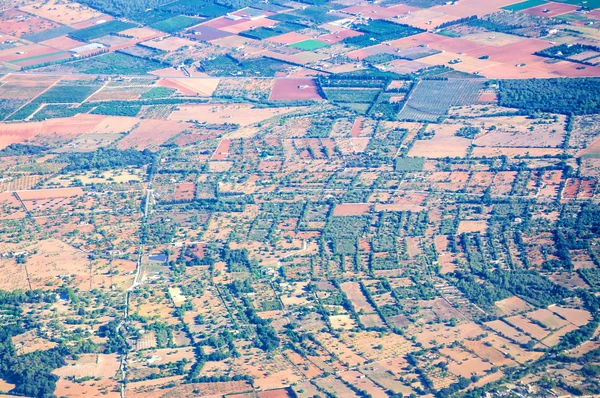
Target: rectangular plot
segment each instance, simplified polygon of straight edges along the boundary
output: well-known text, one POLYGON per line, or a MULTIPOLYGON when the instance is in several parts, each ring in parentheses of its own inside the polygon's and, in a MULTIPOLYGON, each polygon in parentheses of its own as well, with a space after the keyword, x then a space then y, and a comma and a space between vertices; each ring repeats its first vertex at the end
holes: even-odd
POLYGON ((136 25, 132 23, 113 20, 87 28, 78 30, 70 33, 69 35, 73 38, 79 40, 85 41, 97 38, 111 33, 115 33, 131 28, 135 27, 136 25))
POLYGON ((534 7, 545 4, 548 2, 544 0, 526 0, 526 1, 502 7, 502 9, 510 11, 519 11, 534 7))
POLYGON ((403 109, 399 112, 399 119, 434 121, 438 118, 447 114, 450 107, 455 106, 464 106, 475 104, 479 97, 479 93, 483 88, 484 82, 477 79, 452 79, 447 81, 429 80, 422 81, 417 84, 408 98, 403 109))

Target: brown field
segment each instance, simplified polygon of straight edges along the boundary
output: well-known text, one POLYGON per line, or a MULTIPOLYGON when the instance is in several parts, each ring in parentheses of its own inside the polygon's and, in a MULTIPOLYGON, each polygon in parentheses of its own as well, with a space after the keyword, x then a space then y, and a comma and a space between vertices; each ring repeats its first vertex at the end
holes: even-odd
POLYGON ((0 219, 4 220, 9 219, 19 219, 25 217, 26 213, 23 208, 21 204, 15 195, 11 192, 0 192, 0 219))
POLYGON ((33 33, 36 33, 58 27, 57 23, 13 9, 3 10, 0 20, 0 31, 6 34, 14 36, 20 36, 33 33))
POLYGON ((365 203, 362 204, 359 203, 355 204, 339 204, 335 207, 333 216, 350 216, 361 215, 365 214, 369 212, 371 208, 371 204, 365 203))
POLYGON ((6 381, 0 378, 0 397, 4 398, 9 397, 8 395, 4 396, 1 393, 6 392, 7 392, 13 389, 16 385, 9 383, 6 381))
POLYGON ((27 44, 19 47, 0 50, 0 61, 9 62, 15 62, 21 59, 32 57, 36 57, 40 58, 48 54, 57 52, 60 50, 46 46, 38 44, 27 44))
POLYGON ((588 311, 584 310, 578 309, 565 308, 557 306, 550 306, 548 309, 554 313, 570 322, 575 325, 580 327, 585 325, 592 319, 591 315, 588 311))
POLYGON ((109 21, 115 19, 111 16, 106 14, 104 14, 99 17, 93 18, 89 20, 78 23, 71 26, 72 28, 77 29, 82 29, 87 28, 93 26, 99 21, 103 20, 105 21, 109 21))
POLYGON ((412 344, 405 337, 390 333, 380 335, 376 332, 364 332, 352 333, 344 332, 341 339, 345 343, 356 353, 370 360, 384 360, 404 355, 415 350, 412 344))
POLYGON ((61 36, 56 38, 40 42, 40 44, 54 48, 66 51, 85 45, 86 43, 75 40, 67 36, 61 36))
POLYGON ((487 220, 462 220, 459 224, 458 230, 458 234, 463 233, 479 232, 484 233, 487 229, 487 220))
POLYGON ((339 374, 342 379, 348 383, 355 386, 361 390, 365 391, 375 398, 384 398, 388 397, 388 396, 383 389, 364 376, 363 374, 359 372, 354 370, 349 370, 351 371, 342 372, 339 374))
POLYGON ((436 126, 435 136, 429 140, 417 140, 409 152, 407 156, 418 157, 435 158, 452 157, 459 156, 464 157, 468 148, 470 145, 470 140, 462 137, 457 137, 454 135, 458 128, 458 127, 451 125, 446 125, 444 126, 436 126))
POLYGON ((0 80, 4 83, 0 87, 0 99, 19 99, 30 100, 37 96, 47 89, 53 84, 60 80, 60 78, 52 77, 37 77, 10 75, 0 80))
POLYGON ((332 375, 323 378, 317 379, 313 382, 322 389, 326 391, 334 396, 343 397, 354 397, 357 395, 340 380, 332 375))
POLYGON ((375 310, 372 306, 367 300, 362 291, 360 284, 357 282, 345 282, 340 285, 341 289, 352 303, 356 312, 364 311, 366 313, 371 313, 375 311, 375 310))
POLYGON ((350 136, 355 138, 360 136, 363 126, 364 122, 364 118, 362 117, 358 117, 354 122, 352 126, 352 128, 350 132, 350 136))
POLYGON ((311 36, 302 34, 295 32, 291 32, 265 39, 268 41, 281 44, 292 44, 313 38, 311 36))
POLYGON ((503 336, 505 336, 510 339, 522 344, 525 344, 531 340, 528 336, 500 320, 496 320, 489 322, 485 323, 485 325, 503 336))
POLYGON ((524 147, 528 149, 532 147, 556 147, 560 146, 564 138, 564 128, 558 124, 526 125, 531 122, 517 118, 511 118, 511 126, 501 127, 494 131, 486 133, 475 139, 474 144, 478 146, 491 147, 524 147), (515 125, 515 129, 510 127, 515 125), (533 130, 529 129, 533 126, 533 130), (556 130, 556 132, 551 131, 556 130))
POLYGON ((48 350, 57 346, 58 344, 36 335, 35 331, 32 330, 12 337, 12 343, 15 347, 16 351, 18 355, 22 355, 34 352, 40 350, 48 350))
POLYGON ((43 136, 69 136, 83 134, 87 132, 97 125, 104 117, 99 115, 80 115, 69 118, 51 119, 43 122, 7 123, 0 123, 0 150, 13 143, 21 143, 27 140, 31 140, 38 135, 43 136))
POLYGON ((71 198, 80 196, 84 194, 84 191, 80 188, 56 188, 54 189, 44 189, 25 191, 21 191, 17 192, 17 193, 21 200, 25 202, 30 201, 46 200, 50 199, 61 198, 71 198))
POLYGON ((502 352, 493 347, 488 346, 479 340, 475 341, 471 340, 467 340, 463 342, 463 343, 466 348, 470 350, 478 356, 483 359, 488 360, 492 364, 499 367, 506 366, 514 366, 516 363, 503 354, 502 352))
POLYGON ((504 320, 514 326, 519 330, 521 330, 537 340, 541 340, 545 338, 551 331, 545 329, 538 325, 533 323, 525 317, 521 315, 517 315, 510 317, 504 319, 504 320))
POLYGON ((160 50, 169 52, 174 51, 186 46, 191 46, 195 45, 195 42, 184 38, 171 36, 171 37, 153 39, 142 43, 143 45, 151 47, 160 50))
POLYGON ((216 149, 211 158, 211 160, 225 160, 228 158, 231 145, 232 141, 228 139, 224 139, 220 141, 219 145, 216 149))
POLYGON ((414 393, 412 388, 398 380, 398 375, 401 374, 400 369, 406 367, 407 363, 404 358, 394 358, 389 360, 363 366, 359 370, 378 385, 388 390, 406 395, 414 393))
POLYGON ((79 397, 84 396, 88 397, 111 398, 119 398, 120 396, 118 382, 112 379, 103 379, 99 381, 92 379, 88 381, 78 383, 62 378, 60 378, 57 382, 55 393, 57 396, 64 397, 79 397))
POLYGON ((179 184, 176 184, 175 189, 175 200, 191 200, 194 198, 195 194, 195 187, 196 187, 195 183, 183 183, 179 184))
POLYGON ((570 324, 553 333, 540 342, 547 347, 552 347, 558 344, 563 336, 569 333, 578 329, 575 325, 570 324))
POLYGON ((145 382, 139 385, 138 389, 134 391, 128 392, 128 396, 140 398, 171 398, 196 396, 213 397, 228 395, 235 393, 247 392, 252 391, 252 387, 248 381, 231 381, 229 382, 195 383, 187 384, 183 384, 179 386, 162 389, 157 389, 150 385, 152 383, 145 382))
POLYGON ((474 147, 473 154, 474 157, 494 157, 505 156, 512 158, 518 156, 522 157, 527 155, 537 157, 542 157, 546 155, 555 156, 561 154, 564 150, 557 148, 528 148, 486 147, 478 147, 474 147))
POLYGON ((478 357, 471 354, 470 353, 458 348, 444 348, 439 351, 446 356, 452 359, 452 362, 449 364, 448 368, 454 375, 468 378, 474 375, 480 376, 491 369, 492 365, 484 361, 478 357))
POLYGON ((207 105, 201 104, 199 105, 180 105, 177 110, 169 116, 169 120, 178 120, 182 121, 195 120, 202 122, 217 124, 228 123, 235 123, 243 126, 247 126, 278 116, 293 112, 303 108, 253 108, 251 104, 231 105, 207 105))
POLYGON ((19 252, 24 251, 30 253, 27 257, 27 265, 16 265, 14 259, 1 259, 0 264, 5 269, 15 270, 5 274, 0 283, 5 290, 12 290, 21 286, 30 284, 32 288, 48 289, 53 287, 46 283, 61 278, 72 279, 76 282, 90 279, 90 262, 84 253, 65 243, 54 239, 47 239, 34 244, 15 247, 15 245, 5 245, 1 248, 2 252, 19 252))
POLYGON ((508 315, 515 313, 523 312, 528 311, 532 308, 528 303, 521 299, 515 296, 506 299, 495 302, 495 306, 498 307, 503 314, 508 315))
POLYGON ((78 360, 74 361, 61 368, 56 369, 53 373, 63 378, 71 376, 76 378, 91 377, 110 378, 115 376, 120 367, 120 363, 117 358, 117 354, 82 354, 78 360))
POLYGON ((118 143, 118 148, 123 149, 135 148, 139 150, 148 149, 155 149, 160 145, 189 127, 186 123, 180 123, 175 121, 163 120, 144 120, 140 122, 138 127, 118 143))
POLYGON ((186 78, 182 79, 172 78, 164 79, 159 80, 158 85, 164 87, 173 88, 179 91, 182 95, 189 96, 195 96, 210 97, 214 92, 219 84, 220 79, 210 78, 186 78))
POLYGON ((380 327, 384 328, 386 326, 385 325, 382 320, 379 316, 378 314, 371 314, 367 315, 360 315, 358 316, 360 321, 364 326, 365 328, 376 327, 380 327))
POLYGON ((321 100, 322 98, 319 93, 314 79, 307 78, 303 79, 291 79, 276 79, 275 84, 269 98, 271 100, 286 100, 290 101, 299 100, 321 100))
POLYGON ((20 8, 21 10, 58 23, 66 25, 71 25, 92 19, 100 17, 102 13, 83 5, 74 2, 66 3, 59 0, 53 0, 51 1, 32 4, 20 8))
POLYGON ((345 343, 327 333, 318 332, 315 336, 321 345, 325 346, 329 352, 335 354, 341 363, 350 366, 354 366, 362 364, 366 362, 366 359, 361 356, 348 347, 345 343))
POLYGON ((527 317, 538 321, 542 323, 547 327, 552 330, 556 330, 561 328, 569 324, 569 322, 559 317, 550 311, 546 309, 540 309, 526 314, 527 317))
POLYGON ((522 364, 530 361, 534 361, 540 358, 544 354, 541 352, 527 351, 519 347, 505 339, 499 336, 493 335, 489 335, 489 336, 481 340, 488 343, 493 347, 500 351, 501 353, 510 355, 514 360, 522 364))
POLYGON ((225 172, 232 168, 233 166, 233 162, 229 161, 212 161, 210 162, 209 163, 209 171, 212 172, 225 172))

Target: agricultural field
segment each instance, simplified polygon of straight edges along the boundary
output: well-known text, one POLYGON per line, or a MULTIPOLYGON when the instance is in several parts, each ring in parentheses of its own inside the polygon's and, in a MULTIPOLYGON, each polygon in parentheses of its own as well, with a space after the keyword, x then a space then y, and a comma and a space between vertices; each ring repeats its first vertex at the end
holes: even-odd
POLYGON ((600 396, 600 31, 600 5, 596 1, 482 0, 304 0, 300 1, 163 0, 6 0, 0 7, 0 395, 31 397, 159 397, 314 398, 318 397, 437 398, 600 396))

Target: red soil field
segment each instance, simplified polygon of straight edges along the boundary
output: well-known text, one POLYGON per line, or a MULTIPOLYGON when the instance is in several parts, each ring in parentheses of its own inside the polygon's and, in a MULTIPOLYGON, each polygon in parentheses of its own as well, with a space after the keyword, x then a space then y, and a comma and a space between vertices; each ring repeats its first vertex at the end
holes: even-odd
POLYGON ((269 99, 274 100, 322 100, 322 97, 319 95, 315 80, 310 78, 295 78, 291 79, 276 79, 276 80, 269 99))
POLYGON ((98 124, 105 117, 98 115, 79 115, 68 118, 54 119, 42 122, 14 123, 0 123, 0 150, 13 143, 20 143, 33 138, 38 135, 48 135, 52 134, 65 135, 77 135, 86 133, 98 124))
POLYGON ((14 9, 9 9, 3 11, 0 17, 0 32, 16 36, 20 36, 32 33, 36 33, 54 28, 59 26, 58 24, 51 21, 30 15, 14 9))
POLYGON ((195 96, 196 92, 185 86, 181 84, 176 81, 167 79, 161 79, 157 82, 158 86, 164 87, 171 88, 176 90, 183 95, 188 96, 195 96))
POLYGON ((581 180, 580 186, 579 188, 579 192, 577 196, 579 198, 591 198, 594 196, 594 192, 596 191, 597 180, 595 179, 589 179, 587 180, 581 180))
POLYGON ((560 61, 556 63, 547 66, 551 73, 559 76, 574 77, 594 77, 600 75, 600 67, 596 66, 585 66, 567 61, 560 61))
POLYGON ((51 53, 61 51, 55 48, 44 46, 37 44, 32 44, 30 45, 22 46, 8 49, 0 51, 0 60, 5 62, 37 56, 51 53))
POLYGON ((497 94, 493 92, 483 92, 485 93, 481 93, 478 99, 479 102, 484 103, 493 103, 497 102, 498 98, 497 99, 497 94))
POLYGON ((229 154, 229 150, 231 146, 231 140, 227 139, 223 139, 213 154, 211 158, 211 160, 223 160, 227 159, 229 154))
POLYGON ((14 65, 17 65, 22 67, 34 65, 38 65, 43 63, 50 62, 67 59, 71 58, 71 54, 67 52, 63 52, 65 53, 51 55, 43 57, 27 60, 25 61, 13 62, 14 65))
POLYGON ((429 48, 458 53, 467 53, 468 55, 475 56, 473 52, 474 51, 489 47, 482 44, 472 41, 464 39, 447 37, 432 33, 427 32, 416 35, 396 40, 391 42, 391 46, 395 48, 405 48, 418 46, 425 43, 429 48))
POLYGON ((44 41, 39 43, 40 44, 50 47, 66 51, 75 48, 85 45, 86 43, 82 42, 72 39, 67 36, 61 36, 56 38, 44 41))
POLYGON ((350 216, 367 214, 371 208, 371 204, 365 203, 359 203, 355 204, 339 204, 335 207, 333 215, 336 216, 350 216))
POLYGON ((278 390, 273 390, 261 392, 258 392, 257 394, 259 398, 290 398, 290 396, 286 390, 282 389, 278 390))
POLYGON ((561 3, 549 3, 538 6, 530 8, 522 11, 521 12, 532 15, 551 18, 555 16, 564 14, 575 11, 579 8, 575 6, 561 3))
POLYGON ((249 30, 260 27, 271 27, 277 25, 278 21, 271 20, 266 18, 255 20, 252 21, 250 20, 245 20, 241 23, 222 28, 219 30, 226 32, 237 34, 244 31, 249 30))
POLYGON ((191 182, 181 183, 176 185, 174 195, 176 200, 190 200, 194 199, 195 193, 195 183, 191 182))
POLYGON ((112 45, 110 48, 111 51, 115 51, 124 49, 125 48, 133 46, 141 42, 154 39, 160 37, 164 35, 164 33, 156 31, 158 32, 156 33, 145 37, 133 39, 133 40, 117 45, 112 45))
POLYGON ((543 50, 552 46, 553 45, 543 40, 533 39, 527 39, 516 43, 512 43, 496 48, 482 46, 480 50, 475 51, 471 51, 470 56, 476 56, 489 55, 490 60, 503 63, 514 64, 522 62, 524 63, 528 62, 533 63, 532 59, 542 62, 546 61, 531 54, 543 50))
POLYGON ((183 134, 179 136, 172 142, 175 144, 179 146, 183 146, 191 144, 198 142, 216 138, 216 136, 203 134, 183 134))
POLYGON ((178 134, 189 127, 188 124, 167 120, 142 120, 138 128, 137 128, 117 144, 120 149, 125 149, 134 148, 139 150, 148 149, 155 149, 172 137, 178 134))
POLYGON ((219 29, 227 27, 241 23, 245 21, 246 20, 242 19, 236 21, 228 19, 223 17, 220 17, 201 24, 203 26, 219 29))
POLYGON ((563 190, 563 198, 576 198, 579 189, 580 181, 579 179, 568 179, 563 190))
POLYGON ((57 188, 53 189, 45 189, 25 191, 16 191, 22 201, 37 200, 71 197, 80 196, 84 194, 84 191, 80 188, 57 188))
POLYGON ((364 117, 358 117, 355 121, 352 127, 350 134, 351 137, 359 137, 364 123, 364 117))

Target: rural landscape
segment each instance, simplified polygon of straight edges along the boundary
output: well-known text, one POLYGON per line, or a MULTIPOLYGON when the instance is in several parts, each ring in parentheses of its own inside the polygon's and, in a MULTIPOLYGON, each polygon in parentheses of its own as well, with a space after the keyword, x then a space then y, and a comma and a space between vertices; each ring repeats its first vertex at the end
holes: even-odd
POLYGON ((0 5, 0 396, 152 398, 197 397, 273 398, 530 397, 600 396, 600 0, 1 0, 0 5))

